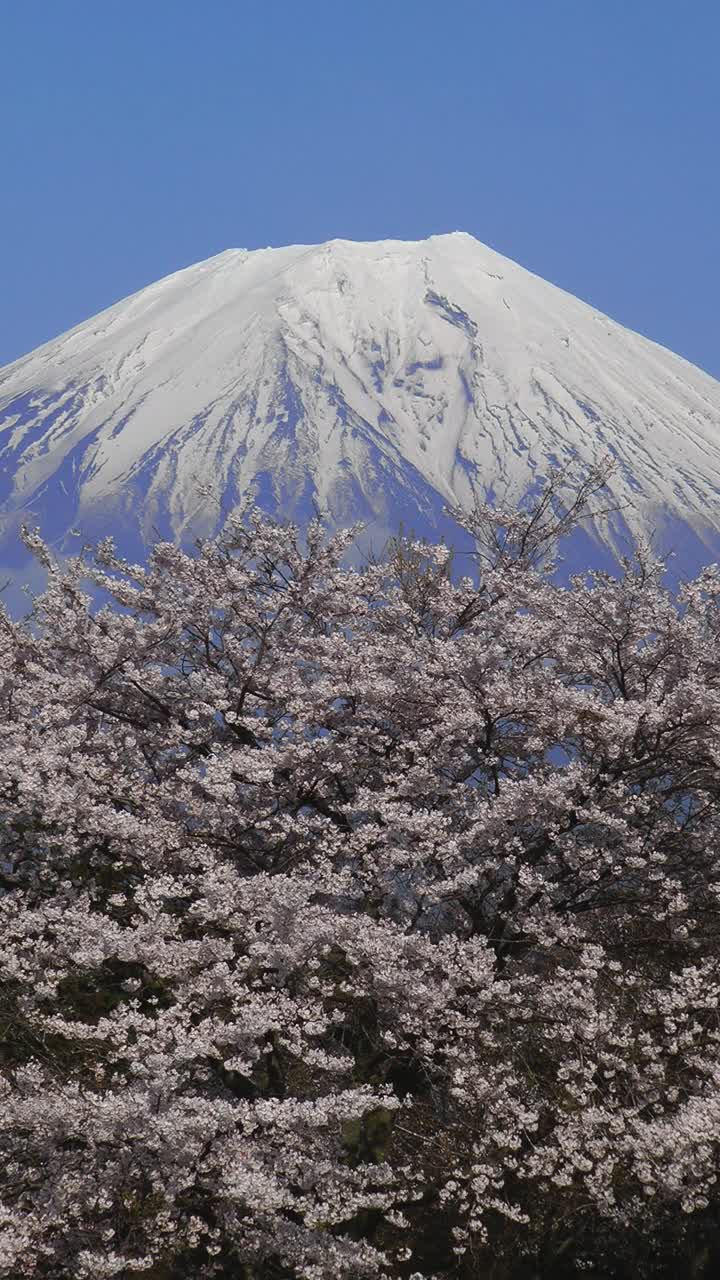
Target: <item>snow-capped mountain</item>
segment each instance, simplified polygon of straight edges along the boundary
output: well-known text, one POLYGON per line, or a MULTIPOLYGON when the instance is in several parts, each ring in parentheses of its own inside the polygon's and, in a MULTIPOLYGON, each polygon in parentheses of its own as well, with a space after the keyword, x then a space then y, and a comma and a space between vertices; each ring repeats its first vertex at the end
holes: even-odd
POLYGON ((380 539, 401 521, 422 533, 440 530, 445 504, 471 504, 475 494, 518 498, 551 463, 612 453, 619 464, 613 487, 630 526, 674 540, 691 559, 708 559, 720 549, 720 383, 460 232, 415 243, 333 241, 325 245, 227 252, 161 280, 0 371, 0 516, 6 542, 28 518, 61 547, 74 527, 91 537, 113 529, 127 547, 158 532, 180 538, 212 530, 252 484, 262 504, 303 520, 316 503, 337 525, 364 518, 380 539))

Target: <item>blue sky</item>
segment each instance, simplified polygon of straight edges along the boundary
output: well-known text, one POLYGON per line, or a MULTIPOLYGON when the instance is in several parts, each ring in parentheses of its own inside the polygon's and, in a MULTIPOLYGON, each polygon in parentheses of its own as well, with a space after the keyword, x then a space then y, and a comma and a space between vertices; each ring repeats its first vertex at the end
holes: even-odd
POLYGON ((0 365, 155 279, 226 248, 350 238, 415 238, 461 228, 720 376, 720 4, 715 0, 236 0, 5 0, 0 5, 0 165, 0 365))

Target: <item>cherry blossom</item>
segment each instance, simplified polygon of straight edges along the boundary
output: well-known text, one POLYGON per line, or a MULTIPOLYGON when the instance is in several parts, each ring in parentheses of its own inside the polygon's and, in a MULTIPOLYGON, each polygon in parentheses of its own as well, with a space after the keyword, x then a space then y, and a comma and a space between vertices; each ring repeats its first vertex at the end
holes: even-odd
POLYGON ((25 622, 0 616, 0 1014, 1 1274, 14 1277, 373 1277, 516 1276, 524 1258, 546 1276, 597 1267, 607 1276, 675 1274, 713 1244, 720 1131, 720 573, 711 567, 675 595, 664 586, 663 567, 643 546, 615 574, 589 573, 561 583, 548 556, 600 491, 600 471, 563 508, 556 478, 533 509, 464 517, 478 544, 477 573, 457 575, 447 548, 398 540, 382 562, 347 567, 354 531, 327 537, 318 521, 303 535, 250 509, 193 554, 160 543, 145 566, 127 564, 109 543, 60 567, 35 532, 25 540, 48 567, 48 587, 25 622))

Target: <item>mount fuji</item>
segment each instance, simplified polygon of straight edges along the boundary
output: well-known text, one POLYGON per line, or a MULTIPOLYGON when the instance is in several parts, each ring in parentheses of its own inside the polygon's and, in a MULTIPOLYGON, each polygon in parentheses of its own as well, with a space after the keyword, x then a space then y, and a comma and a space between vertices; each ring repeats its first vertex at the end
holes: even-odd
POLYGON ((71 530, 91 539, 113 531, 122 550, 131 555, 158 535, 183 541, 215 530, 249 490, 262 506, 302 523, 317 506, 335 526, 362 519, 377 543, 404 525, 430 536, 452 529, 444 508, 486 499, 516 500, 531 491, 551 464, 588 464, 609 453, 617 462, 610 488, 623 513, 589 533, 601 554, 617 555, 629 528, 676 550, 687 570, 720 554, 720 384, 710 376, 460 232, 413 243, 332 241, 324 245, 229 251, 160 280, 0 371, 0 543, 5 564, 13 564, 19 522, 34 524, 61 551, 72 549, 71 530))

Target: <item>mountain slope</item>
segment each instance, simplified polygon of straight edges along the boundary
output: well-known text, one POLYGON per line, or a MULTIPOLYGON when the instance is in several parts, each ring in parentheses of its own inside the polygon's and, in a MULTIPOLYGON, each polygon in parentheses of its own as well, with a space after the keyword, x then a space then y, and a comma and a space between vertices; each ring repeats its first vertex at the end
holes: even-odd
POLYGON ((116 527, 127 546, 158 531, 176 538, 210 530, 252 484, 265 505, 302 520, 316 503, 338 523, 364 517, 381 536, 402 518, 424 532, 439 529, 445 503, 471 504, 474 493, 518 497, 553 463, 612 453, 619 463, 614 488, 629 524, 642 532, 660 528, 681 544, 717 550, 720 537, 720 384, 675 355, 626 329, 460 232, 415 243, 334 241, 322 246, 227 252, 160 281, 0 371, 0 514, 6 542, 21 519, 30 518, 62 546, 74 525, 91 536, 116 527))

